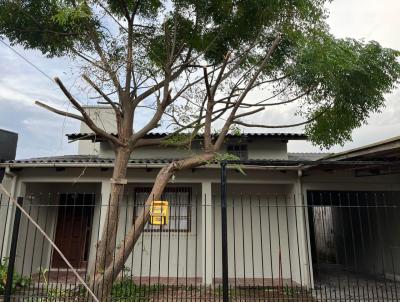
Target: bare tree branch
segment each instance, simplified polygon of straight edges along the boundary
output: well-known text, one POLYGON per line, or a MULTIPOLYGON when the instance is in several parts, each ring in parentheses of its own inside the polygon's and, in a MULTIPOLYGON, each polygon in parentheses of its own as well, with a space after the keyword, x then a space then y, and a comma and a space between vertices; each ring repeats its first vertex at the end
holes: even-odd
POLYGON ((313 118, 306 121, 292 124, 276 125, 255 124, 248 123, 240 121, 235 121, 232 123, 239 125, 252 128, 269 128, 273 129, 280 128, 287 128, 296 127, 300 126, 305 125, 315 120, 317 118, 313 118))
MULTIPOLYGON (((137 104, 141 101, 148 97, 157 91, 164 87, 165 83, 167 79, 164 78, 164 79, 142 93, 135 98, 135 103, 137 104)), ((186 69, 183 67, 171 75, 169 80, 167 81, 173 81, 186 69)))
POLYGON ((73 53, 85 61, 89 63, 97 68, 98 68, 104 72, 107 72, 107 70, 96 62, 95 63, 95 59, 88 56, 89 55, 84 55, 75 49, 73 47, 72 51, 73 53))
POLYGON ((73 105, 81 114, 84 121, 90 129, 91 129, 97 134, 105 138, 111 142, 118 146, 126 146, 119 139, 103 130, 103 129, 99 128, 90 117, 85 110, 79 103, 70 93, 63 84, 60 79, 56 77, 54 80, 58 85, 62 91, 69 100, 73 105))
POLYGON ((262 100, 258 101, 256 104, 261 104, 275 98, 283 93, 290 87, 293 82, 291 82, 288 84, 283 88, 271 96, 262 100))
POLYGON ((239 107, 257 79, 260 74, 265 67, 270 58, 275 50, 278 46, 281 40, 281 34, 278 34, 264 58, 258 69, 249 81, 245 89, 236 102, 227 120, 223 126, 219 135, 214 145, 214 148, 219 149, 225 139, 225 137, 233 121, 237 111, 239 107))
POLYGON ((85 121, 83 117, 75 114, 60 110, 43 103, 39 101, 35 101, 35 104, 47 110, 57 114, 60 115, 68 117, 85 122, 85 121))
POLYGON ((153 129, 157 127, 158 124, 161 119, 166 108, 171 102, 171 90, 169 89, 169 85, 171 80, 171 76, 170 69, 167 69, 165 73, 165 78, 163 82, 163 100, 158 103, 156 111, 150 121, 141 129, 132 136, 131 136, 129 140, 129 144, 132 148, 136 144, 137 140, 143 137, 147 133, 153 129))
POLYGON ((243 113, 235 115, 234 118, 235 119, 241 118, 247 116, 257 113, 264 110, 264 108, 259 108, 257 109, 243 113))
MULTIPOLYGON (((277 102, 273 103, 261 104, 259 102, 255 103, 244 103, 244 102, 239 106, 242 107, 248 108, 255 107, 265 107, 282 105, 291 103, 296 101, 309 94, 310 90, 306 92, 293 98, 289 99, 285 101, 277 102)), ((234 102, 222 101, 219 102, 223 104, 228 104, 230 105, 235 104, 234 102)))
POLYGON ((103 65, 105 66, 104 68, 110 77, 116 89, 119 93, 120 94, 122 89, 116 71, 114 71, 108 61, 100 44, 100 42, 97 36, 97 32, 93 29, 92 28, 90 35, 91 41, 93 44, 95 50, 99 56, 103 65))
POLYGON ((85 74, 82 76, 84 80, 98 92, 104 99, 107 103, 111 105, 115 112, 117 116, 121 117, 121 113, 120 109, 116 106, 115 102, 112 101, 107 94, 106 94, 85 74))
POLYGON ((253 124, 240 121, 234 121, 234 124, 241 125, 246 127, 263 128, 270 128, 274 129, 279 128, 287 128, 296 127, 308 124, 314 121, 322 116, 330 108, 327 108, 312 118, 307 120, 303 122, 296 123, 283 125, 273 125, 257 124, 253 124))

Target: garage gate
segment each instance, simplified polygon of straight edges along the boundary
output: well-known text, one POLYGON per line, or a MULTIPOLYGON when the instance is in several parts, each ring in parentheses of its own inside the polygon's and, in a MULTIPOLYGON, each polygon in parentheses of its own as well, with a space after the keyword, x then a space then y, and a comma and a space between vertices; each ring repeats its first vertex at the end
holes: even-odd
POLYGON ((315 295, 318 300, 363 301, 400 301, 400 241, 400 192, 344 191, 308 191, 307 199, 310 240, 314 279, 315 295))

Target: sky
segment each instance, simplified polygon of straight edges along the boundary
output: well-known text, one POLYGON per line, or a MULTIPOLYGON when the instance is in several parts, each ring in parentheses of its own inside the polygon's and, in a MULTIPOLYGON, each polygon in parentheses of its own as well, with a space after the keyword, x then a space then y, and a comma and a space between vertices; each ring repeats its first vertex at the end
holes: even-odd
MULTIPOLYGON (((57 116, 34 105, 34 101, 39 100, 66 109, 70 106, 55 84, 0 42, 0 129, 6 129, 19 133, 19 139, 17 153, 17 158, 26 158, 77 153, 77 143, 68 143, 64 134, 79 132, 79 122, 57 116)), ((340 38, 348 37, 367 40, 375 40, 384 46, 400 50, 400 36, 398 32, 400 21, 397 14, 400 10, 400 0, 334 0, 328 7, 330 14, 328 22, 334 35, 340 38)), ((367 124, 353 132, 352 141, 347 143, 343 146, 335 146, 328 152, 335 152, 357 147, 395 136, 400 135, 400 89, 396 89, 392 94, 386 96, 386 106, 381 113, 371 115, 367 124)), ((58 76, 66 83, 68 88, 77 91, 76 83, 77 69, 69 60, 60 58, 54 59, 44 58, 41 53, 22 49, 15 45, 17 51, 51 77, 58 76)), ((289 152, 326 152, 329 150, 322 150, 308 142, 289 142, 289 152)), ((268 112, 270 121, 277 123, 295 121, 292 115, 293 109, 289 107, 283 112, 268 112)), ((258 120, 264 120, 263 115, 259 115, 258 120)), ((298 132, 302 129, 289 129, 298 132)), ((289 132, 287 129, 281 132, 289 132)))

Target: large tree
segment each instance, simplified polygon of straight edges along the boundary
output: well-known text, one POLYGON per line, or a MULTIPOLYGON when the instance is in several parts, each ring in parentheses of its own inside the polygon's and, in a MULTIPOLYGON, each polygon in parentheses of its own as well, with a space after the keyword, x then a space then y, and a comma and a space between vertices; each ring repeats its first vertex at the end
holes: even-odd
POLYGON ((116 278, 136 243, 149 217, 148 209, 138 217, 127 234, 123 244, 116 244, 118 207, 126 182, 127 162, 133 151, 145 146, 181 146, 190 144, 193 138, 201 134, 203 152, 167 164, 158 172, 147 205, 154 199, 158 199, 172 176, 182 170, 202 165, 221 156, 219 151, 228 133, 244 127, 279 128, 303 125, 310 140, 316 144, 326 147, 351 139, 351 131, 365 123, 370 113, 379 111, 384 105, 384 94, 390 92, 397 83, 400 73, 397 51, 381 47, 378 43, 336 38, 330 33, 326 21, 326 0, 84 0, 1 0, 0 5, 0 33, 13 44, 19 44, 28 49, 38 49, 47 57, 66 56, 85 66, 82 70, 82 79, 115 113, 117 137, 98 126, 59 78, 54 80, 74 107, 75 112, 68 112, 37 102, 41 106, 51 111, 86 123, 96 136, 108 141, 115 153, 108 217, 97 250, 97 261, 91 274, 92 285, 100 299, 109 295, 111 282, 116 278), (302 120, 294 124, 274 125, 268 122, 268 115, 264 113, 262 122, 254 123, 252 117, 272 107, 283 106, 290 103, 297 104, 297 114, 302 120), (174 127, 170 135, 156 139, 143 139, 149 132, 166 125, 174 127), (138 116, 149 119, 140 127, 133 127, 138 116))

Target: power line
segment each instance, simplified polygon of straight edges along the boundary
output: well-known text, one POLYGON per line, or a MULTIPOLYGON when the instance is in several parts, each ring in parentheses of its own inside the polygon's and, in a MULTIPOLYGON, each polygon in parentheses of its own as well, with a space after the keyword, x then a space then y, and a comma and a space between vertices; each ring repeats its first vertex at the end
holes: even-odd
MULTIPOLYGON (((27 63, 37 70, 39 72, 53 83, 55 82, 51 76, 50 76, 40 68, 33 63, 29 60, 23 55, 13 48, 13 47, 6 43, 1 39, 0 38, 0 42, 10 49, 13 52, 27 63)), ((61 136, 62 138, 65 130, 66 117, 66 115, 63 119, 61 134, 61 136)), ((59 152, 62 147, 62 139, 58 150, 55 151, 58 152, 59 152)), ((68 103, 67 112, 69 111, 69 107, 70 103, 68 103)))
POLYGON ((33 63, 30 61, 17 51, 11 46, 6 43, 2 40, 0 38, 0 42, 3 44, 16 54, 26 62, 30 65, 47 78, 51 81, 54 82, 54 80, 47 74, 41 69, 33 63))

